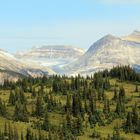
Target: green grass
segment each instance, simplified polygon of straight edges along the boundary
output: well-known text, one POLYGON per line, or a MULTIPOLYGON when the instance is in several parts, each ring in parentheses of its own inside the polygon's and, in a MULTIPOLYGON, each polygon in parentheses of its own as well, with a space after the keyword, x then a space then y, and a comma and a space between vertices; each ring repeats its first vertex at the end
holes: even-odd
MULTIPOLYGON (((140 93, 136 93, 134 92, 135 90, 136 83, 124 82, 123 83, 118 81, 115 79, 111 79, 111 83, 112 87, 110 91, 105 91, 107 98, 112 99, 113 95, 114 95, 114 91, 113 91, 115 83, 118 87, 123 85, 123 86, 125 89, 127 98, 131 99, 127 105, 125 106, 128 106, 128 111, 130 107, 136 103, 134 102, 138 102, 140 106, 140 100, 139 95, 140 93)), ((104 126, 96 126, 96 130, 100 133, 102 137, 107 137, 108 133, 112 135, 113 131, 113 129, 116 125, 120 125, 121 126, 123 122, 121 119, 115 119, 111 124, 104 126)), ((33 122, 37 118, 30 117, 30 121, 29 123, 17 122, 10 121, 13 126, 16 126, 17 130, 18 128, 19 133, 22 132, 25 134, 26 128, 31 126, 33 122)), ((49 113, 49 119, 52 125, 53 124, 59 126, 63 121, 65 118, 65 116, 60 114, 56 112, 52 112, 54 113, 49 113)), ((94 138, 90 138, 91 134, 92 136, 93 128, 90 128, 89 124, 88 123, 87 128, 84 128, 84 135, 82 136, 78 136, 79 140, 91 140, 94 138)), ((140 140, 140 135, 133 134, 127 133, 129 134, 124 133, 121 129, 121 135, 128 139, 126 140, 131 140, 133 137, 133 140, 140 140)), ((0 91, 0 98, 7 103, 8 102, 9 94, 10 94, 8 90, 4 90, 0 91)), ((32 104, 31 103, 35 101, 35 100, 31 98, 31 94, 30 93, 26 93, 26 95, 28 98, 28 111, 31 112, 31 108, 32 104)), ((59 99, 64 105, 66 102, 66 96, 59 95, 55 95, 55 97, 58 101, 59 99)), ((8 121, 4 118, 0 117, 0 128, 4 128, 5 121, 8 121)), ((12 116, 14 109, 14 107, 8 106, 8 113, 12 116)), ((99 102, 97 105, 102 111, 103 105, 102 103, 99 104, 99 102)), ((116 110, 115 109, 115 105, 112 105, 111 108, 112 111, 116 110)), ((38 133, 38 130, 33 129, 34 133, 38 133)), ((45 88, 46 92, 48 92, 50 89, 45 88)), ((45 130, 44 132, 43 130, 42 133, 46 134, 45 130)), ((139 88, 140 90, 140 85, 139 88)))

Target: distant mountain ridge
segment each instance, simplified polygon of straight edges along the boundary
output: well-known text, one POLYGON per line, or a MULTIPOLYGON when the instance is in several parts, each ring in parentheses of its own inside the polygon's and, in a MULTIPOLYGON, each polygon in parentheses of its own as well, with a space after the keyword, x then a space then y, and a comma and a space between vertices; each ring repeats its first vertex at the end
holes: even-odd
POLYGON ((36 64, 30 63, 24 61, 24 62, 20 60, 19 60, 16 58, 11 54, 2 50, 0 50, 0 76, 1 82, 5 80, 6 79, 15 80, 22 76, 30 76, 35 77, 45 75, 51 75, 55 73, 50 69, 46 67, 41 66, 36 64))
POLYGON ((134 42, 134 36, 140 37, 140 32, 134 32, 129 36, 129 40, 126 36, 125 40, 123 36, 123 38, 114 36, 112 35, 108 35, 102 38, 93 44, 87 51, 87 52, 76 61, 65 67, 63 69, 65 72, 66 73, 70 75, 77 75, 78 73, 83 75, 87 75, 92 74, 97 71, 105 69, 109 69, 117 65, 130 65, 135 68, 135 65, 138 70, 140 67, 140 42, 135 40, 134 42), (130 40, 130 36, 131 38, 133 34, 133 40, 130 40))
POLYGON ((61 71, 59 71, 59 68, 76 60, 83 55, 85 51, 83 49, 71 46, 59 45, 45 45, 47 46, 35 47, 25 52, 20 53, 20 52, 15 55, 16 58, 23 60, 30 60, 31 62, 35 62, 41 64, 39 65, 47 66, 56 71, 57 72, 61 73, 61 71))
POLYGON ((97 71, 103 70, 106 69, 110 69, 114 66, 121 65, 129 65, 136 69, 138 71, 140 71, 140 33, 139 31, 135 31, 129 35, 121 37, 117 37, 110 34, 103 37, 91 45, 89 49, 85 52, 83 49, 75 47, 62 45, 52 45, 37 47, 35 47, 25 52, 20 52, 15 55, 14 56, 2 50, 0 50, 0 68, 1 72, 0 73, 0 77, 8 77, 13 76, 12 73, 13 71, 14 77, 17 75, 17 78, 22 75, 25 76, 34 76, 32 77, 40 76, 44 74, 51 75, 56 73, 59 74, 75 75, 79 74, 84 75, 90 75, 97 71))
POLYGON ((84 53, 84 50, 83 49, 70 46, 58 45, 47 45, 49 46, 34 47, 30 50, 25 52, 20 53, 20 52, 15 55, 16 57, 21 58, 40 58, 38 57, 42 58, 41 57, 54 59, 57 58, 67 58, 71 57, 76 58, 80 56, 84 53))
POLYGON ((132 41, 136 42, 140 42, 140 31, 135 30, 135 31, 130 34, 130 35, 122 37, 123 40, 132 41))

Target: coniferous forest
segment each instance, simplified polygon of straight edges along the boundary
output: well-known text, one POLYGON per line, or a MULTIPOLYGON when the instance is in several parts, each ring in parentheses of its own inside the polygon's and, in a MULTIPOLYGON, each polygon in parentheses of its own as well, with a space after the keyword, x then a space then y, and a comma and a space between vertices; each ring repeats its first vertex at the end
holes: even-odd
POLYGON ((83 77, 79 75, 75 77, 71 77, 55 75, 51 76, 46 76, 39 78, 34 78, 31 77, 19 79, 16 83, 5 81, 3 85, 0 86, 0 140, 95 140, 140 140, 140 74, 135 72, 130 66, 118 66, 108 70, 98 72, 91 76, 83 77))

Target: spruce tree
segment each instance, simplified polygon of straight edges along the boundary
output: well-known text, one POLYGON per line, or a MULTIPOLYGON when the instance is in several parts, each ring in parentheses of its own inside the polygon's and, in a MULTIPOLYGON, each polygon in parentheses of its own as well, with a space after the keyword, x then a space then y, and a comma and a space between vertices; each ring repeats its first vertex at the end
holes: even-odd
POLYGON ((72 110, 73 116, 78 117, 76 116, 80 115, 80 112, 81 114, 83 110, 82 105, 80 98, 80 95, 78 94, 74 94, 72 100, 73 98, 72 103, 72 110))
POLYGON ((31 131, 29 128, 27 128, 26 133, 26 140, 32 140, 31 131))
POLYGON ((27 109, 26 104, 22 104, 19 102, 17 102, 15 106, 15 108, 13 118, 15 121, 19 121, 28 122, 29 118, 28 117, 28 113, 27 109))
POLYGON ((96 100, 95 97, 94 99, 92 95, 91 98, 89 100, 89 105, 90 111, 93 115, 96 111, 96 100))
POLYGON ((124 102, 122 102, 119 98, 117 101, 116 108, 115 112, 120 116, 125 113, 125 106, 124 102))
POLYGON ((66 112, 71 112, 71 102, 70 95, 67 95, 66 106, 66 112))
POLYGON ((135 127, 135 132, 136 134, 140 134, 140 117, 137 122, 136 129, 135 127))
POLYGON ((16 99, 15 101, 15 96, 13 92, 14 91, 10 91, 9 100, 9 104, 11 105, 15 105, 16 99))
POLYGON ((43 101, 41 96, 38 96, 36 100, 35 109, 35 115, 38 116, 38 117, 43 115, 43 101))
POLYGON ((50 126, 49 120, 48 117, 48 113, 49 112, 45 111, 44 120, 42 126, 43 129, 47 131, 49 130, 50 126))
POLYGON ((7 111, 5 101, 4 103, 0 97, 0 116, 4 116, 5 117, 7 113, 7 111))
POLYGON ((71 130, 72 128, 72 118, 70 112, 67 112, 66 117, 66 124, 67 128, 71 130))
POLYGON ((110 104, 109 100, 105 100, 104 102, 104 106, 103 111, 105 114, 109 114, 110 112, 110 104))
POLYGON ((23 132, 21 132, 21 140, 24 140, 23 132))
POLYGON ((119 100, 123 102, 125 102, 125 91, 124 87, 121 87, 119 90, 119 100))
POLYGON ((78 118, 76 120, 76 129, 75 127, 77 134, 77 135, 81 135, 83 132, 82 120, 80 116, 78 116, 78 118))
POLYGON ((118 127, 116 127, 115 129, 114 127, 113 136, 111 140, 122 140, 121 136, 120 135, 120 131, 118 127))
POLYGON ((90 113, 89 116, 89 122, 91 126, 91 127, 97 123, 97 118, 96 120, 95 112, 94 114, 90 113))
POLYGON ((14 127, 14 140, 19 140, 18 131, 16 127, 14 127))
POLYGON ((134 126, 137 126, 137 124, 139 117, 138 113, 137 104, 135 103, 134 107, 132 109, 132 122, 134 126))
POLYGON ((136 85, 135 90, 135 92, 139 92, 138 85, 136 85))
POLYGON ((132 116, 132 113, 130 112, 128 112, 126 123, 125 128, 127 132, 132 132, 133 130, 132 116))
POLYGON ((113 99, 115 102, 118 98, 117 89, 115 87, 114 91, 114 95, 113 99))
POLYGON ((86 99, 85 98, 84 105, 84 109, 85 113, 88 113, 89 111, 86 99))
POLYGON ((121 87, 119 91, 119 96, 117 100, 116 109, 116 113, 121 116, 121 115, 125 113, 125 91, 123 87, 121 87))

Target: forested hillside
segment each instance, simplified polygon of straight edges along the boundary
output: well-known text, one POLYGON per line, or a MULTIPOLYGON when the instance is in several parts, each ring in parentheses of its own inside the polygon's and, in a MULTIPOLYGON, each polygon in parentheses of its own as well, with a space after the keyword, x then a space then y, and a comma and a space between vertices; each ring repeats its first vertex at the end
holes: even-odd
POLYGON ((0 87, 0 140, 78 140, 90 140, 94 139, 101 140, 140 140, 140 74, 136 73, 130 66, 119 66, 111 69, 96 73, 92 76, 83 77, 79 75, 76 77, 71 77, 55 75, 50 77, 34 78, 29 77, 21 79, 18 82, 14 83, 6 81, 0 87))

